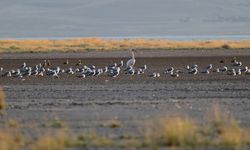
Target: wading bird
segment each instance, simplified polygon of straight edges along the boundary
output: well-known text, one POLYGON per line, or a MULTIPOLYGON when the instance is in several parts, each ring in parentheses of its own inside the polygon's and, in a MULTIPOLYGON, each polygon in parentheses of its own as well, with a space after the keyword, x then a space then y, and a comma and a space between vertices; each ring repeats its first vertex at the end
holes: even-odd
POLYGON ((133 67, 134 66, 136 61, 134 51, 135 53, 135 49, 130 49, 131 55, 132 53, 132 58, 128 60, 126 64, 126 68, 131 67, 133 67))

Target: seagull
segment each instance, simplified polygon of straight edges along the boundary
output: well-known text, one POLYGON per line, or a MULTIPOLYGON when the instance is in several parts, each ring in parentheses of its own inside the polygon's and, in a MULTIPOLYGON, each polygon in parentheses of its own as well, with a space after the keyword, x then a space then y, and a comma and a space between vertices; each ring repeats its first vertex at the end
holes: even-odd
POLYGON ((130 49, 130 50, 132 57, 132 58, 128 60, 126 64, 126 68, 131 67, 133 67, 134 66, 136 61, 134 51, 136 50, 134 49, 130 49))
POLYGON ((96 74, 96 70, 95 69, 91 70, 92 69, 88 70, 87 69, 86 76, 92 76, 96 74))
POLYGON ((139 75, 144 73, 144 70, 140 68, 139 68, 135 70, 137 72, 135 73, 139 75))
POLYGON ((170 76, 171 75, 173 77, 179 77, 179 74, 177 73, 171 72, 170 76))
POLYGON ((58 78, 59 78, 58 74, 55 70, 52 75, 53 77, 58 78))
POLYGON ((0 67, 0 71, 2 72, 4 70, 3 67, 0 67))
POLYGON ((135 70, 133 69, 131 69, 127 71, 127 74, 134 75, 135 74, 135 70))
POLYGON ((103 73, 103 70, 101 69, 97 69, 95 75, 96 76, 98 76, 103 73))
POLYGON ((207 66, 207 70, 213 69, 211 68, 213 67, 212 64, 209 64, 208 68, 207 66))
POLYGON ((144 66, 140 67, 139 68, 143 70, 147 70, 147 65, 145 64, 144 66))
POLYGON ((229 69, 225 66, 222 66, 224 67, 220 70, 223 72, 225 72, 229 69))
POLYGON ((117 67, 117 63, 115 63, 109 66, 108 65, 108 69, 115 69, 117 67))
POLYGON ((38 75, 40 76, 44 76, 44 72, 39 72, 38 75))
POLYGON ((119 75, 121 69, 119 68, 121 67, 117 67, 115 71, 114 69, 114 71, 111 75, 111 77, 115 78, 116 77, 119 75))
POLYGON ((219 73, 220 71, 220 69, 218 68, 216 68, 216 72, 219 73))
POLYGON ((242 73, 241 74, 241 69, 238 69, 236 72, 237 75, 241 75, 242 73))
POLYGON ((191 66, 191 69, 198 68, 198 66, 199 65, 195 64, 191 66))
POLYGON ((25 68, 27 66, 25 62, 24 61, 23 65, 20 66, 20 68, 25 68))
POLYGON ((104 67, 103 72, 106 73, 108 72, 108 67, 106 67, 108 66, 104 67))
POLYGON ((117 67, 122 67, 124 64, 122 59, 119 64, 118 63, 117 67))
POLYGON ((234 63, 233 61, 233 66, 242 66, 242 62, 238 61, 240 62, 236 61, 234 63))
POLYGON ((7 76, 5 77, 11 77, 12 75, 11 71, 9 71, 5 72, 2 76, 3 77, 7 76))
POLYGON ((200 73, 208 74, 211 72, 207 69, 203 71, 200 73))
POLYGON ((237 74, 235 69, 234 68, 231 70, 229 70, 228 75, 236 76, 237 74))
POLYGON ((69 74, 74 74, 74 72, 72 68, 70 67, 71 68, 67 68, 69 69, 65 72, 69 74))
POLYGON ((87 76, 85 74, 81 73, 79 76, 79 78, 85 78, 87 76))
POLYGON ((92 65, 88 67, 93 70, 94 68, 95 70, 96 66, 92 65))
POLYGON ((250 75, 250 70, 249 70, 245 72, 246 75, 250 75))
POLYGON ((160 73, 158 73, 154 72, 153 74, 149 75, 149 77, 156 78, 156 77, 160 77, 160 73))
POLYGON ((190 70, 189 73, 192 74, 196 75, 198 73, 198 69, 196 68, 194 68, 190 70))
POLYGON ((167 71, 165 72, 166 74, 171 73, 173 73, 174 69, 173 67, 170 68, 165 70, 167 71))
POLYGON ((246 66, 242 69, 240 70, 243 72, 247 72, 249 70, 248 66, 246 66))

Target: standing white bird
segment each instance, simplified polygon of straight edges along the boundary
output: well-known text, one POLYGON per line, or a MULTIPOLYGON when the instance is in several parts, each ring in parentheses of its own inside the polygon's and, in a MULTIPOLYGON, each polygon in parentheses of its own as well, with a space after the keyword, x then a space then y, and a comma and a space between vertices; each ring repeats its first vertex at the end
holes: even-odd
POLYGON ((126 68, 133 67, 134 66, 136 61, 134 51, 136 50, 134 49, 130 49, 132 56, 132 58, 128 60, 126 64, 126 68))

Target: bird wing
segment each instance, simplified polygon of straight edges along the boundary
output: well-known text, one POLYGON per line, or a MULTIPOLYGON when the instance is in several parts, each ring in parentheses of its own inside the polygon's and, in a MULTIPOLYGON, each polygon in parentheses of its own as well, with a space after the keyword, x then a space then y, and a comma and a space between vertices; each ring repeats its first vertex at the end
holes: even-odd
POLYGON ((126 64, 127 67, 133 66, 135 63, 135 59, 129 59, 126 64))

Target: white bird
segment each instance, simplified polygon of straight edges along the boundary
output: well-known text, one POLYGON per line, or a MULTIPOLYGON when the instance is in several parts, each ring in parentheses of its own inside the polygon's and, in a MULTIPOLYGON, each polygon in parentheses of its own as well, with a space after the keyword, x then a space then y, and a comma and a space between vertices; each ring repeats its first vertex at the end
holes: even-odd
POLYGON ((226 72, 228 69, 225 65, 221 70, 222 72, 226 72))
POLYGON ((237 75, 241 75, 241 69, 238 69, 236 72, 237 75))
POLYGON ((52 76, 55 78, 59 78, 58 73, 59 72, 53 71, 52 76))
POLYGON ((69 69, 65 72, 69 74, 74 74, 74 72, 72 68, 70 67, 71 68, 67 68, 69 69))
POLYGON ((131 70, 128 70, 127 74, 134 75, 135 74, 135 70, 133 69, 129 69, 131 70))
POLYGON ((124 64, 122 59, 120 62, 120 64, 116 65, 119 67, 123 67, 124 64))
POLYGON ((198 68, 198 66, 199 65, 195 64, 191 66, 191 69, 198 68))
POLYGON ((119 68, 121 67, 117 67, 116 71, 115 69, 114 71, 111 75, 111 77, 115 78, 116 77, 119 75, 121 69, 119 68))
POLYGON ((179 77, 179 74, 177 73, 173 73, 175 72, 171 73, 171 76, 174 77, 179 77))
POLYGON ((196 75, 198 73, 198 69, 196 68, 194 68, 190 70, 189 73, 192 74, 196 75))
POLYGON ((87 76, 85 74, 81 73, 79 76, 79 78, 85 78, 87 76))
POLYGON ((160 73, 158 73, 154 72, 153 74, 149 75, 149 77, 156 78, 156 77, 160 77, 160 73))
POLYGON ((171 68, 167 68, 165 73, 168 74, 168 73, 172 73, 174 70, 174 68, 172 66, 171 68))
POLYGON ((235 69, 234 68, 231 70, 229 70, 228 75, 236 76, 237 74, 235 69))
POLYGON ((132 58, 128 60, 126 64, 126 68, 131 67, 133 67, 134 66, 136 61, 134 52, 135 50, 134 49, 130 49, 132 56, 132 58))
POLYGON ((23 65, 20 66, 20 68, 25 68, 27 66, 25 62, 24 61, 23 65))
POLYGON ((209 70, 213 68, 212 64, 209 64, 209 66, 207 66, 207 70, 209 70))
POLYGON ((207 69, 203 71, 200 73, 209 74, 210 73, 209 69, 207 69))
POLYGON ((233 61, 233 66, 242 66, 242 62, 238 61, 234 62, 233 61))
POLYGON ((249 70, 248 66, 246 66, 242 69, 240 70, 243 72, 247 72, 249 70))

